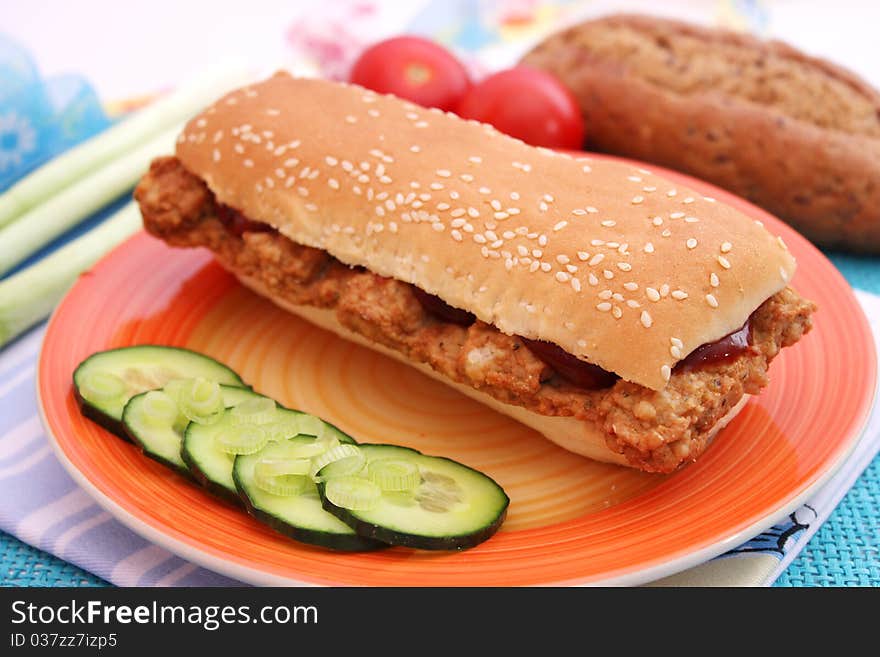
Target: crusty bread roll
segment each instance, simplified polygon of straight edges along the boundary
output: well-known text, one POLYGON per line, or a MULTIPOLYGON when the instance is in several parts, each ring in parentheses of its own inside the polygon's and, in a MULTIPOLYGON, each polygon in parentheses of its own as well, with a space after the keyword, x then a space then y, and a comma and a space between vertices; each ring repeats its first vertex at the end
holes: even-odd
POLYGON ((702 344, 719 339, 739 327, 759 305, 788 284, 796 264, 783 243, 756 222, 736 210, 640 168, 533 148, 483 125, 351 86, 278 74, 264 82, 228 94, 190 122, 178 141, 177 155, 187 169, 203 179, 219 201, 272 226, 297 243, 325 250, 343 263, 364 267, 377 274, 411 283, 509 334, 547 341, 626 380, 658 391, 664 388, 677 361, 702 344))
POLYGON ((608 15, 573 25, 547 37, 522 58, 521 64, 545 70, 559 78, 576 96, 587 126, 589 149, 622 155, 683 171, 739 194, 775 214, 821 246, 864 252, 880 253, 880 92, 851 72, 826 60, 809 56, 784 43, 759 39, 747 34, 699 26, 655 16, 608 15))

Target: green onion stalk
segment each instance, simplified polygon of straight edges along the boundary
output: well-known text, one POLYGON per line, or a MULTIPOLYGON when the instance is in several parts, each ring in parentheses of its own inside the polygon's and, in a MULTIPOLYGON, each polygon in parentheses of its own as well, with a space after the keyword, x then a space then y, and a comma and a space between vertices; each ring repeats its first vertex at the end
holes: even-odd
POLYGON ((144 173, 155 156, 174 152, 175 139, 183 127, 178 125, 129 153, 71 185, 21 216, 12 224, 0 229, 0 275, 4 274, 48 243, 129 190, 144 173))
POLYGON ((48 316, 75 280, 104 254, 136 232, 142 225, 139 209, 134 202, 130 202, 96 228, 65 245, 37 263, 0 282, 0 348, 24 331, 48 316))
POLYGON ((197 80, 160 99, 85 142, 72 148, 24 178, 0 195, 0 227, 30 218, 30 211, 48 199, 99 169, 110 166, 113 161, 138 148, 152 138, 174 125, 182 124, 223 93, 248 81, 249 77, 241 64, 227 64, 200 76, 197 80))

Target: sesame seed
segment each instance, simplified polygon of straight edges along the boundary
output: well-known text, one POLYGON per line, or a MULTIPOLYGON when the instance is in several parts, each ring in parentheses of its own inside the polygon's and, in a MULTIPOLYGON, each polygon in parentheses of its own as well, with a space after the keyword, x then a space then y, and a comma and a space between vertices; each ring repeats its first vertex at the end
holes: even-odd
POLYGON ((784 267, 780 266, 780 275, 783 281, 786 282, 788 281, 789 275, 787 271, 786 271, 784 267))
POLYGON ((350 124, 354 124, 357 122, 357 118, 352 115, 348 115, 345 117, 345 121, 350 124))
POLYGON ((584 165, 582 166, 582 170, 584 173, 588 173, 592 171, 591 167, 588 165, 584 165))
POLYGON ((670 352, 673 357, 677 359, 681 359, 682 355, 681 353, 681 349, 677 346, 674 345, 670 347, 670 352))
POLYGON ((474 176, 470 174, 464 173, 459 176, 461 180, 467 182, 471 182, 474 180, 474 176))
POLYGON ((626 262, 618 262, 617 265, 620 270, 626 272, 628 272, 632 270, 632 265, 626 262))
POLYGON ((692 197, 687 197, 681 201, 685 204, 689 204, 694 202, 695 199, 692 197))
POLYGON ((463 236, 461 232, 459 230, 455 229, 450 232, 452 233, 451 234, 452 238, 459 242, 463 241, 463 236))
POLYGON ((478 164, 482 162, 482 158, 478 156, 470 156, 468 159, 470 162, 478 164))
POLYGON ((685 213, 681 212, 673 212, 669 214, 670 219, 676 219, 681 218, 685 216, 685 213))
POLYGON ((612 314, 615 318, 616 319, 620 319, 622 316, 622 312, 621 308, 615 305, 612 309, 612 314))
POLYGON ((637 182, 642 182, 642 178, 638 176, 629 176, 626 178, 630 181, 637 182))
POLYGON ((536 260, 533 260, 529 268, 529 271, 533 273, 537 271, 540 267, 540 262, 536 260))
POLYGON ((554 225, 553 230, 555 231, 559 231, 565 228, 568 224, 568 222, 563 220, 564 221, 560 221, 554 225))
POLYGON ((665 229, 661 234, 662 237, 666 238, 670 237, 672 233, 671 232, 669 229, 665 229))
POLYGON ((577 345, 582 348, 584 348, 588 345, 587 344, 586 340, 580 339, 577 341, 577 345))
POLYGON ((720 249, 722 253, 728 253, 732 248, 732 246, 730 242, 723 242, 721 245, 720 249))
POLYGON ((713 308, 718 308, 719 304, 715 296, 711 294, 707 294, 705 298, 708 304, 713 308))
POLYGON ((720 281, 717 275, 714 272, 710 274, 710 285, 713 287, 717 287, 720 285, 720 281))
POLYGON ((372 108, 367 111, 367 114, 373 117, 379 117, 381 113, 377 110, 373 108, 372 108))
POLYGON ((490 206, 496 211, 501 211, 502 207, 501 203, 497 199, 493 199, 490 203, 490 206))
POLYGON ((466 211, 462 208, 455 208, 450 212, 450 216, 455 217, 461 217, 466 214, 466 211))
POLYGON ((313 212, 318 210, 318 206, 313 203, 309 203, 304 206, 306 210, 313 212))
POLYGON ((603 271, 603 275, 606 279, 610 280, 614 278, 614 276, 613 272, 607 269, 606 269, 604 270, 603 271))
POLYGON ((588 206, 585 208, 587 212, 591 214, 595 214, 598 213, 598 209, 592 206, 588 206))
POLYGON ((605 227, 612 227, 616 225, 616 222, 613 220, 605 220, 601 222, 601 225, 605 227))
POLYGON ((654 247, 652 243, 648 241, 643 248, 644 252, 649 253, 653 253, 654 251, 654 247))
POLYGON ((667 194, 668 197, 672 197, 676 196, 677 192, 675 189, 672 189, 668 191, 667 194))
POLYGON ((428 127, 429 124, 425 121, 418 121, 413 125, 417 128, 424 128, 428 127))
POLYGON ((297 191, 300 196, 307 197, 309 193, 307 188, 301 186, 297 188, 297 191))
POLYGON ((639 195, 637 195, 631 199, 632 204, 640 204, 644 201, 644 197, 639 195))
POLYGON ((611 303, 607 302, 602 302, 598 304, 597 303, 596 309, 600 311, 601 312, 607 312, 611 310, 611 303))
POLYGON ((638 284, 634 282, 626 282, 628 283, 624 283, 623 287, 628 291, 634 291, 638 290, 638 284))
POLYGON ((472 207, 468 207, 467 212, 468 215, 472 218, 476 218, 480 216, 479 212, 476 208, 472 207))
POLYGON ((532 256, 536 258, 540 258, 543 254, 542 250, 538 249, 533 249, 532 252, 532 256))
MULTIPOLYGON (((577 209, 572 210, 571 214, 580 216, 581 215, 585 215, 587 214, 586 210, 579 208, 575 208, 577 209)), ((547 205, 542 203, 542 205, 547 205)))
POLYGON ((220 161, 221 157, 221 153, 220 153, 219 149, 215 148, 213 150, 213 161, 216 162, 220 161))
POLYGON ((555 275, 557 280, 562 283, 567 282, 571 279, 571 275, 566 272, 559 271, 555 275))
POLYGON ((436 209, 439 211, 444 211, 448 210, 451 206, 447 203, 443 202, 441 202, 436 205, 436 209))
POLYGON ((245 150, 242 144, 238 143, 236 143, 233 147, 236 153, 240 154, 244 154, 245 150))
POLYGON ((434 183, 431 183, 430 188, 434 190, 440 190, 444 189, 444 185, 440 183, 436 182, 432 182, 434 183))
POLYGON ((455 200, 459 199, 460 196, 458 192, 453 190, 449 192, 449 196, 450 198, 455 200))
POLYGON ((612 298, 613 293, 611 289, 607 289, 603 290, 597 295, 599 299, 607 300, 612 298))
POLYGON ((779 245, 782 249, 787 250, 787 247, 782 237, 781 236, 777 236, 777 241, 779 245))
POLYGON ((381 217, 385 215, 385 211, 383 207, 381 206, 375 206, 375 214, 381 217))
POLYGON ((696 248, 697 244, 697 240, 694 238, 690 238, 686 241, 686 245, 688 249, 692 249, 696 248))
POLYGON ((730 269, 731 265, 728 259, 723 256, 718 256, 718 261, 721 266, 726 269, 730 269))
POLYGON ((660 216, 655 216, 652 220, 652 224, 655 226, 660 226, 663 224, 663 220, 660 216))
POLYGON ((578 259, 582 261, 586 261, 589 259, 590 255, 588 252, 580 251, 577 254, 578 259))
POLYGON ((503 220, 509 218, 509 214, 506 212, 500 211, 494 213, 494 218, 499 220, 503 220))
POLYGON ((445 169, 439 169, 435 171, 436 175, 440 176, 441 177, 447 178, 451 176, 451 172, 449 170, 445 169))
POLYGON ((588 281, 591 286, 595 286, 598 285, 598 279, 591 271, 588 276, 588 281))
POLYGON ((685 292, 680 290, 676 290, 671 292, 672 299, 673 298, 677 300, 683 300, 688 298, 688 294, 685 292))
POLYGON ((445 228, 445 225, 439 222, 435 222, 432 226, 434 230, 438 232, 442 232, 445 228))
POLYGON ((478 189, 479 193, 484 194, 489 194, 491 193, 491 189, 487 187, 483 186, 478 189))
POLYGON ((698 223, 699 219, 696 217, 690 216, 686 216, 684 220, 686 223, 698 223))
POLYGON ((581 285, 580 280, 576 278, 572 278, 571 281, 571 285, 575 292, 580 292, 582 288, 581 285))
POLYGON ((716 199, 712 197, 704 196, 703 199, 708 202, 713 203, 717 202, 716 201, 716 199))
POLYGON ((476 242, 481 244, 485 244, 487 241, 486 237, 483 235, 478 233, 473 235, 473 240, 476 242))
POLYGON ((593 266, 597 265, 602 262, 605 256, 601 253, 594 255, 588 264, 591 266, 593 266))
POLYGON ((545 212, 549 210, 549 206, 546 202, 542 201, 539 204, 539 209, 541 212, 545 212))
POLYGON ((643 186, 643 191, 650 193, 656 191, 657 188, 654 186, 645 186, 644 188, 643 186))
POLYGON ((626 301, 627 306, 634 309, 640 308, 641 306, 638 301, 631 299, 626 301))
POLYGON ((668 365, 664 365, 660 367, 661 371, 661 374, 664 380, 664 381, 668 382, 671 377, 671 369, 668 365))
POLYGON ((646 295, 650 301, 655 302, 659 301, 661 297, 658 291, 652 287, 648 287, 645 291, 646 295))
POLYGON ((567 263, 566 268, 568 272, 573 274, 577 272, 578 271, 578 267, 576 265, 568 264, 567 263))
POLYGON ((550 272, 552 268, 551 264, 546 262, 542 262, 540 266, 541 270, 545 272, 550 272))
POLYGON ((253 161, 250 159, 246 159, 242 162, 245 167, 252 168, 254 165, 253 161))

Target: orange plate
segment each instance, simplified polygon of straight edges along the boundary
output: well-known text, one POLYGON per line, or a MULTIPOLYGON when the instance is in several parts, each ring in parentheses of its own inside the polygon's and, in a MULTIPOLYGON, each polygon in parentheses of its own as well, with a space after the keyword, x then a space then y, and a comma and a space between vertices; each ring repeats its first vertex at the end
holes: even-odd
POLYGON ((46 426, 65 467, 98 501, 134 531, 199 564, 247 582, 265 584, 416 585, 482 585, 636 584, 674 573, 728 550, 780 520, 834 472, 857 442, 872 402, 876 373, 875 350, 865 317, 845 280, 819 251, 787 226, 735 196, 679 174, 660 171, 683 184, 738 207, 783 237, 800 263, 793 285, 820 305, 815 329, 803 342, 783 353, 771 367, 771 385, 722 433, 699 461, 670 476, 650 475, 586 460, 561 450, 537 434, 405 366, 304 323, 244 289, 204 251, 173 250, 143 233, 123 244, 80 279, 57 310, 49 325, 40 359, 38 389, 46 426), (491 475, 506 489, 512 501, 503 529, 485 544, 461 553, 428 553, 399 548, 360 554, 341 554, 296 543, 270 531, 231 505, 218 501, 79 415, 70 383, 75 365, 97 350, 144 343, 183 345, 206 353, 230 365, 260 392, 336 423, 361 441, 399 443, 462 461, 491 475))

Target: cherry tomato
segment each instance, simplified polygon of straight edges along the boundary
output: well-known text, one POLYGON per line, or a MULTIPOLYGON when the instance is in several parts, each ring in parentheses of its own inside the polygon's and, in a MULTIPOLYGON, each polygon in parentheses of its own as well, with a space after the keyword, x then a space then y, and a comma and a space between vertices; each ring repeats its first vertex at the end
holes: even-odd
POLYGON ((472 87, 459 104, 457 113, 464 118, 474 119, 491 124, 499 130, 533 145, 551 148, 581 149, 585 138, 585 127, 577 101, 569 90, 552 75, 543 71, 526 67, 516 67, 493 74, 472 87))
POLYGON ((356 61, 350 73, 350 81, 381 93, 390 93, 426 107, 435 107, 445 110, 453 110, 472 83, 466 70, 460 61, 450 52, 434 42, 419 37, 403 36, 382 41, 365 50, 356 61))

